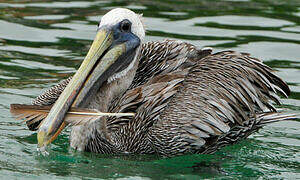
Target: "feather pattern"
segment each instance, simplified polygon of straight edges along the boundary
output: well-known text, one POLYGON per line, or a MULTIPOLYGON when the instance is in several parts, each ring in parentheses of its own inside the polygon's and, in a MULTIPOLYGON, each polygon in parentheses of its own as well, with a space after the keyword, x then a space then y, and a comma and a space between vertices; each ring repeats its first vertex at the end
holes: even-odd
MULTIPOLYGON (((272 69, 247 53, 239 53, 232 51, 224 51, 213 54, 211 48, 198 49, 190 44, 172 40, 149 42, 142 45, 137 71, 132 83, 126 92, 118 97, 109 105, 108 112, 123 113, 131 112, 135 113, 135 117, 106 117, 106 126, 110 139, 106 139, 95 129, 93 136, 89 137, 85 150, 100 153, 118 153, 123 152, 144 154, 155 153, 165 156, 170 156, 188 153, 211 153, 228 144, 233 144, 246 137, 268 123, 294 118, 290 115, 283 115, 274 108, 273 103, 280 104, 280 99, 277 94, 287 97, 290 93, 287 84, 274 74, 272 69)), ((70 78, 49 89, 32 102, 36 105, 48 105, 54 103, 68 82, 70 78)))

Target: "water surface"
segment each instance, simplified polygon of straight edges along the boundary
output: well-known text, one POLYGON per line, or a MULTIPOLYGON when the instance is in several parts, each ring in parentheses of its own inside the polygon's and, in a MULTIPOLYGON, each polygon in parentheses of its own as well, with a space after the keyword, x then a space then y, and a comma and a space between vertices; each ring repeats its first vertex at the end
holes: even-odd
POLYGON ((291 112, 300 112, 300 0, 230 0, 216 1, 206 0, 192 1, 188 0, 156 1, 145 0, 128 2, 124 1, 45 1, 37 0, 33 1, 23 0, 18 1, 0 0, 0 7, 0 148, 0 176, 8 178, 32 179, 36 178, 49 179, 114 178, 137 179, 185 179, 214 178, 218 179, 231 178, 255 178, 293 179, 300 178, 300 120, 275 123, 264 128, 239 144, 227 147, 211 155, 191 155, 165 159, 161 159, 154 156, 107 156, 90 153, 83 153, 73 152, 69 149, 68 138, 68 129, 52 144, 50 156, 44 157, 36 153, 36 133, 28 131, 25 125, 13 119, 9 112, 9 103, 28 103, 45 89, 50 87, 59 81, 71 75, 79 66, 93 40, 98 22, 103 14, 115 7, 126 7, 144 15, 147 29, 147 35, 146 40, 162 40, 166 38, 177 39, 189 42, 201 47, 209 46, 214 48, 215 52, 227 49, 248 52, 254 56, 263 59, 265 63, 277 70, 276 74, 283 78, 290 86, 292 93, 288 99, 282 99, 283 106, 291 112))

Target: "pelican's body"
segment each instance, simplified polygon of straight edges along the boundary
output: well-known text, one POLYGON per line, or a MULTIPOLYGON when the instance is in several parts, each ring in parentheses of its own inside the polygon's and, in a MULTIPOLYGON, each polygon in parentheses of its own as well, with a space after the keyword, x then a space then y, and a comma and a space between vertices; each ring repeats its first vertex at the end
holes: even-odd
MULTIPOLYGON (((283 81, 272 73, 270 68, 255 58, 251 58, 249 54, 226 51, 212 54, 210 49, 198 49, 193 45, 177 41, 167 40, 160 42, 149 42, 134 48, 135 53, 130 56, 131 60, 122 68, 103 81, 96 91, 90 91, 91 94, 88 99, 82 99, 79 103, 71 106, 95 109, 104 112, 135 112, 135 117, 103 117, 96 121, 72 127, 70 139, 71 147, 78 150, 109 154, 116 153, 157 154, 168 156, 190 153, 211 153, 225 145, 234 143, 241 139, 246 137, 267 123, 285 119, 277 114, 270 100, 279 104, 277 91, 284 95, 289 95, 289 88, 283 81)), ((126 9, 116 9, 103 16, 99 28, 111 26, 126 19, 132 23, 131 32, 142 41, 144 37, 144 32, 140 16, 126 9)), ((72 79, 69 78, 50 89, 33 101, 34 105, 53 105, 72 79)), ((47 123, 43 123, 39 131, 43 138, 48 129, 47 123)), ((31 129, 35 129, 38 124, 31 124, 31 129)), ((75 102, 81 99, 76 97, 75 102)))

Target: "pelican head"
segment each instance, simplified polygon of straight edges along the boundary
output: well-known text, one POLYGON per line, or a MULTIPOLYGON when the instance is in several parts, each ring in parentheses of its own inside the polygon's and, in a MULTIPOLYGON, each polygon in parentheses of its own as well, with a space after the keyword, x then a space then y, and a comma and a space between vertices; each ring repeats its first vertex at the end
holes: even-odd
POLYGON ((118 8, 110 11, 102 17, 98 27, 96 36, 87 55, 76 73, 68 85, 53 106, 47 117, 43 122, 38 132, 38 146, 41 148, 51 143, 57 136, 65 126, 64 119, 66 113, 70 107, 80 107, 85 106, 85 103, 90 101, 104 83, 110 83, 125 75, 133 66, 132 64, 136 61, 139 48, 145 36, 145 32, 143 24, 141 20, 141 16, 127 9, 122 8, 118 8))

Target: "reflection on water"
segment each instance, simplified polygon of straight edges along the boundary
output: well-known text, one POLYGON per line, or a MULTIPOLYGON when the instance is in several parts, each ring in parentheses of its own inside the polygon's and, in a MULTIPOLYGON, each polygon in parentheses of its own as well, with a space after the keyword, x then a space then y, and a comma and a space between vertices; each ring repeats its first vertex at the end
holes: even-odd
POLYGON ((263 0, 226 0, 212 1, 208 0, 194 1, 177 0, 173 1, 118 1, 66 1, 62 2, 52 1, 11 1, 1 0, 0 5, 0 134, 0 160, 1 176, 17 178, 41 178, 45 179, 70 178, 116 178, 121 177, 134 178, 180 178, 196 179, 201 178, 247 177, 260 178, 299 178, 300 146, 299 121, 289 121, 276 123, 268 126, 241 143, 233 146, 227 147, 212 155, 198 155, 184 156, 166 159, 150 156, 106 156, 87 153, 72 152, 68 147, 68 130, 59 137, 51 147, 52 151, 50 157, 42 157, 36 153, 36 134, 28 131, 24 125, 14 120, 9 113, 9 103, 29 103, 33 97, 39 95, 42 91, 73 73, 80 63, 86 53, 95 33, 97 24, 103 14, 115 7, 127 7, 144 14, 146 26, 148 30, 146 40, 161 40, 167 38, 178 39, 192 43, 200 47, 211 46, 217 51, 228 49, 249 52, 253 55, 262 59, 269 65, 277 70, 277 74, 289 83, 292 91, 290 98, 281 100, 288 110, 300 113, 300 2, 296 0, 279 1, 263 0))

